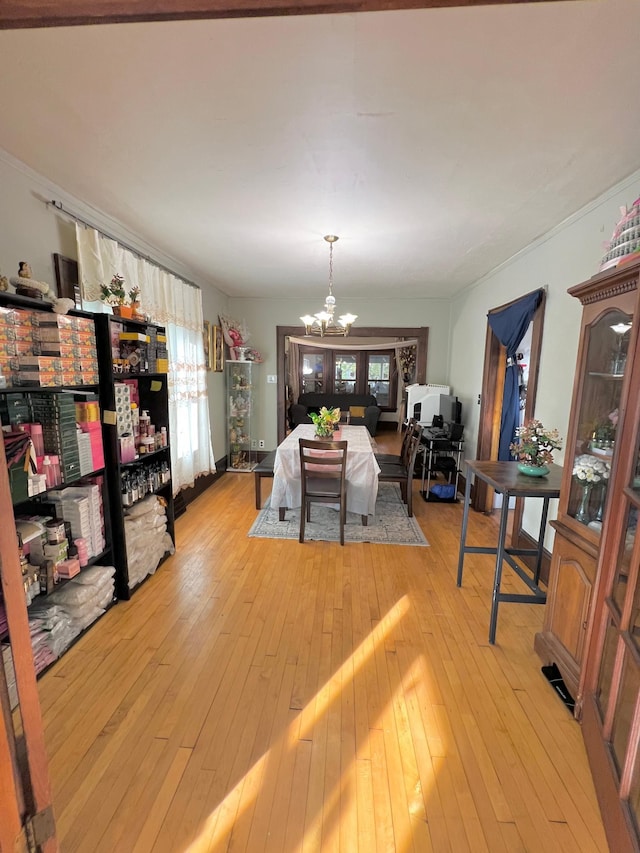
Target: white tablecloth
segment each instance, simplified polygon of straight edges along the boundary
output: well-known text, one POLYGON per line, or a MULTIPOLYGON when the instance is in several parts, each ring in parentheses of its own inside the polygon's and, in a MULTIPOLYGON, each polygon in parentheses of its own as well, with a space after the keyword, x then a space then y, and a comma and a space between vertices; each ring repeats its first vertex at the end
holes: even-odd
MULTIPOLYGON (((347 484, 347 507, 348 511, 362 515, 374 514, 377 495, 379 467, 372 448, 369 432, 365 426, 342 425, 339 439, 348 441, 346 474, 347 484)), ((303 424, 296 427, 277 448, 274 466, 274 479, 271 494, 271 506, 292 508, 299 507, 301 503, 301 491, 299 445, 299 438, 314 439, 316 427, 312 424, 303 424)))

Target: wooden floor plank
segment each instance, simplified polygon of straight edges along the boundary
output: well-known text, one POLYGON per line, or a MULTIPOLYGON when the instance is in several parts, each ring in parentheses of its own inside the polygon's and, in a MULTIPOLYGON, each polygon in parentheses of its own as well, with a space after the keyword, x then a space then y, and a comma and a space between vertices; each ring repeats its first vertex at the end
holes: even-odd
MULTIPOLYGON (((39 682, 62 853, 148 850, 157 853, 295 853, 299 851, 354 853, 464 853, 544 853, 553 850, 605 853, 607 848, 580 730, 542 676, 532 643, 544 616, 544 608, 510 603, 501 605, 496 646, 487 643, 493 560, 483 555, 467 555, 462 588, 455 586, 461 505, 425 503, 415 489, 414 511, 431 547, 254 539, 246 535, 255 517, 252 477, 227 475, 198 497, 176 522, 177 552, 125 603, 116 604, 39 682)), ((496 520, 473 512, 469 520, 470 543, 496 542, 496 520)), ((507 571, 504 588, 520 592, 520 581, 507 571)), ((382 433, 379 444, 389 453, 397 446, 382 433)))

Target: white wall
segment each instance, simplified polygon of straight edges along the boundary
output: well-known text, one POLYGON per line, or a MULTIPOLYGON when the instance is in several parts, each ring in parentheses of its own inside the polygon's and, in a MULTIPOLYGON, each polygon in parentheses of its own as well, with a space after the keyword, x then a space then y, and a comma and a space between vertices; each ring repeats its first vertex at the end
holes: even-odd
MULTIPOLYGON (((604 244, 611 236, 622 206, 630 206, 640 194, 640 171, 583 209, 453 300, 451 333, 450 382, 463 403, 466 458, 475 459, 477 442, 479 406, 476 401, 481 391, 486 329, 488 311, 537 288, 548 287, 535 414, 547 427, 558 428, 562 437, 566 439, 577 352, 582 306, 578 300, 568 295, 567 289, 596 274, 604 251, 604 244)), ((525 528, 531 532, 538 528, 540 501, 529 501, 525 514, 525 528)), ((554 452, 554 461, 563 464, 564 450, 554 452)), ((554 517, 557 507, 552 507, 554 517)))
MULTIPOLYGON (((303 335, 300 316, 319 309, 326 294, 321 294, 315 299, 293 297, 288 299, 229 299, 229 315, 239 320, 244 319, 251 334, 250 345, 260 351, 265 360, 259 368, 260 383, 258 389, 256 421, 259 433, 254 437, 265 440, 265 448, 275 448, 277 443, 277 385, 267 383, 267 375, 276 373, 276 326, 299 325, 303 335)), ((357 326, 404 327, 428 326, 427 382, 446 383, 449 370, 450 302, 442 299, 376 299, 368 300, 342 299, 338 291, 336 295, 339 311, 357 314, 357 326)))
MULTIPOLYGON (((34 279, 47 282, 55 293, 55 277, 53 254, 58 253, 76 259, 77 255, 74 223, 66 216, 47 206, 46 202, 54 199, 100 228, 190 280, 195 280, 189 270, 154 247, 150 247, 136 235, 130 233, 124 227, 101 212, 92 209, 7 154, 0 150, 0 189, 2 200, 0 207, 0 273, 9 277, 17 274, 19 261, 24 260, 30 262, 34 279)), ((220 460, 226 453, 226 434, 224 420, 224 374, 209 373, 208 384, 214 458, 220 460)), ((216 323, 218 315, 227 311, 227 297, 211 283, 196 281, 202 288, 204 318, 216 323)))
MULTIPOLYGON (((605 241, 610 237, 623 205, 630 205, 640 193, 639 171, 450 302, 442 299, 394 299, 349 300, 337 291, 338 308, 357 314, 360 326, 429 326, 427 377, 429 382, 450 384, 463 403, 467 457, 475 457, 479 408, 476 401, 481 389, 487 311, 540 286, 548 286, 547 302, 536 411, 536 416, 566 436, 581 313, 581 304, 566 293, 567 288, 596 273, 605 241)), ((53 252, 76 258, 74 226, 66 217, 46 207, 45 202, 55 198, 109 233, 192 280, 194 276, 176 261, 129 232, 118 222, 84 204, 0 150, 0 272, 8 276, 16 274, 19 260, 29 260, 35 278, 54 284, 53 252)), ((266 385, 266 375, 276 373, 276 325, 298 325, 300 316, 321 304, 325 294, 320 292, 315 299, 229 299, 211 282, 196 282, 202 286, 204 317, 214 324, 221 312, 245 320, 252 333, 251 344, 266 356, 261 369, 258 420, 260 433, 268 448, 276 445, 276 385, 266 385)), ((226 454, 224 373, 210 373, 208 379, 214 455, 217 461, 226 454)), ((555 461, 564 461, 561 452, 555 461)))

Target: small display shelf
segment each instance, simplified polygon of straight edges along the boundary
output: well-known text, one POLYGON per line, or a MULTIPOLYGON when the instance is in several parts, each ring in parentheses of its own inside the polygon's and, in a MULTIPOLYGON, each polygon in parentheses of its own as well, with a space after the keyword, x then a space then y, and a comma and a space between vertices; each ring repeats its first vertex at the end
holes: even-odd
POLYGON ((251 472, 257 463, 255 428, 255 400, 254 385, 257 369, 256 362, 227 361, 226 366, 226 373, 228 398, 227 409, 228 450, 227 470, 241 472, 251 472))

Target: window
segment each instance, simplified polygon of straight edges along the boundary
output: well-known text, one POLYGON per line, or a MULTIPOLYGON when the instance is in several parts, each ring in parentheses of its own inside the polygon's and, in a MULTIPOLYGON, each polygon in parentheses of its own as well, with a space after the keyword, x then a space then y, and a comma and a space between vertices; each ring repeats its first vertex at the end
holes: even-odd
POLYGON ((391 407, 391 368, 393 353, 366 353, 367 367, 367 379, 369 392, 375 396, 380 407, 391 407))
POLYGON ((353 394, 358 393, 358 364, 360 353, 348 354, 334 353, 334 389, 335 393, 344 393, 353 394))
POLYGON ((300 383, 301 393, 314 392, 357 394, 371 394, 375 396, 378 404, 382 409, 395 411, 397 407, 397 375, 394 350, 380 350, 345 352, 330 350, 314 350, 310 348, 300 347, 300 383))
POLYGON ((325 386, 325 378, 327 375, 325 367, 325 357, 331 354, 327 351, 322 350, 320 351, 301 351, 301 359, 300 361, 302 374, 300 385, 302 393, 311 392, 323 392, 328 390, 325 386))

